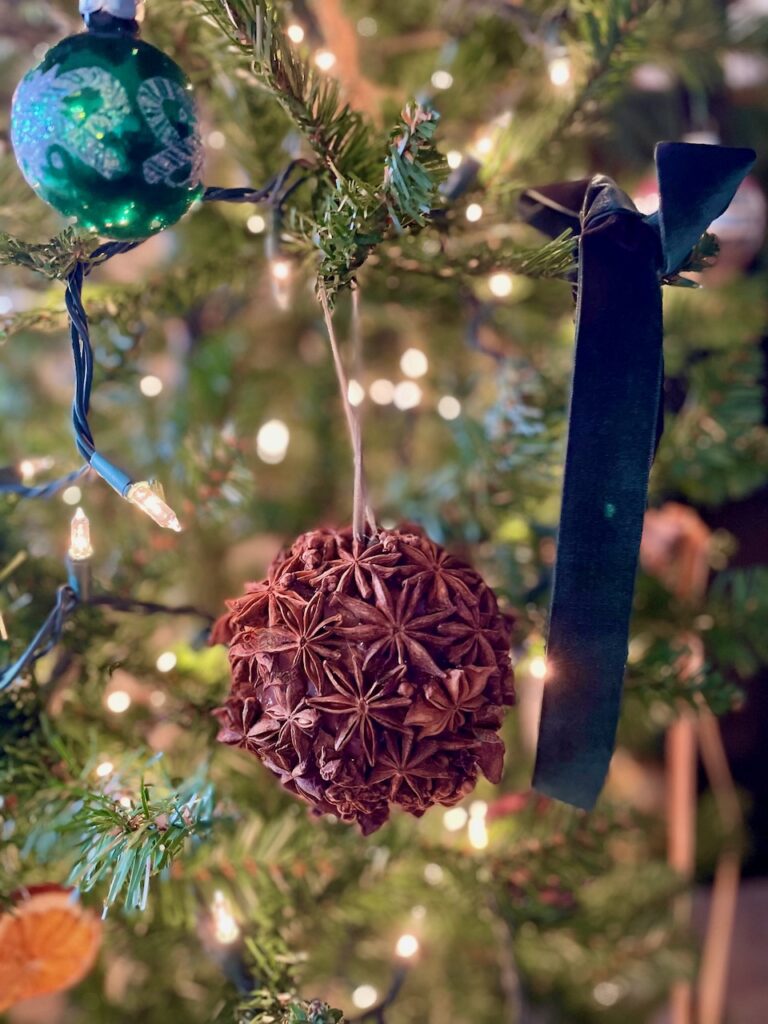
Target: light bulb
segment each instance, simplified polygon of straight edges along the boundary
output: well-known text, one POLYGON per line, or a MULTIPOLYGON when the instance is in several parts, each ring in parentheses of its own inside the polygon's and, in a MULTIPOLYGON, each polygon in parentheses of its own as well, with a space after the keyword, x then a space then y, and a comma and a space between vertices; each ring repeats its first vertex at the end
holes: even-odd
POLYGON ((211 149, 221 150, 225 148, 226 144, 226 136, 220 131, 214 129, 207 137, 207 143, 211 149))
POLYGON ((9 642, 9 636, 6 625, 5 620, 1 612, 0 614, 0 640, 5 642, 9 642))
POLYGON ((145 376, 140 380, 139 387, 142 394, 146 397, 156 397, 162 393, 163 389, 163 381, 155 375, 150 374, 145 376))
POLYGON ((271 274, 276 281, 283 282, 288 281, 291 275, 291 265, 289 261, 282 259, 272 260, 270 268, 271 274))
POLYGON ((230 945, 240 936, 240 929, 233 915, 231 903, 221 890, 217 890, 214 894, 211 909, 214 937, 219 944, 230 945))
POLYGON ((461 403, 453 396, 447 395, 440 398, 437 407, 438 413, 443 419, 452 420, 457 419, 461 412, 461 403))
POLYGON ((395 392, 395 386, 392 381, 384 378, 380 378, 372 382, 369 389, 370 398, 377 404, 382 405, 392 404, 395 392))
POLYGON ((486 824, 487 804, 483 801, 475 801, 470 806, 469 812, 468 835, 469 841, 472 847, 478 850, 484 849, 488 846, 489 838, 486 824))
POLYGON ((266 228, 266 220, 261 214, 254 214, 247 219, 247 227, 250 232, 254 234, 259 234, 264 232, 266 228))
POLYGON ((548 67, 548 72, 551 83, 558 88, 562 88, 570 84, 572 72, 570 58, 564 54, 555 55, 549 62, 548 67))
POLYGON ((494 145, 494 141, 492 135, 482 135, 474 142, 473 149, 475 153, 478 157, 487 157, 492 152, 494 145))
POLYGON ((104 761, 99 764, 96 769, 96 775, 100 778, 107 778, 114 770, 114 766, 112 762, 108 761, 104 761))
POLYGON ((19 464, 18 469, 24 483, 31 481, 38 473, 46 471, 51 468, 55 464, 53 458, 47 457, 35 457, 22 460, 19 464))
POLYGON ((424 376, 428 371, 428 359, 425 353, 419 349, 415 348, 409 348, 402 355, 400 361, 400 366, 403 373, 407 376, 413 378, 418 378, 424 376))
POLYGON ((408 410, 416 407, 420 404, 423 394, 421 387, 412 380, 399 382, 395 387, 393 396, 393 400, 396 407, 401 410, 408 410))
POLYGON ((452 74, 446 70, 441 69, 435 71, 431 77, 431 82, 434 88, 441 90, 448 90, 453 84, 454 80, 452 74))
POLYGON ((449 168, 453 170, 457 169, 461 164, 463 160, 463 154, 457 150, 449 150, 446 155, 446 160, 449 168))
POLYGON ((468 820, 468 813, 464 807, 455 807, 446 811, 443 816, 443 824, 446 830, 452 832, 461 830, 466 824, 468 820))
POLYGON ((175 653, 171 651, 167 651, 160 654, 156 661, 156 667, 159 672, 164 673, 170 672, 176 667, 177 661, 177 657, 175 653))
POLYGON ((82 499, 82 493, 81 488, 75 485, 71 485, 63 490, 62 495, 62 499, 66 505, 78 505, 82 499))
POLYGON ((286 31, 287 37, 294 43, 299 44, 304 40, 305 34, 303 27, 296 23, 289 25, 286 31))
POLYGON ((321 71, 328 71, 336 64, 336 56, 330 50, 319 50, 315 55, 315 63, 321 71))
POLYGON ((291 262, 284 258, 273 258, 269 262, 272 295, 276 304, 280 310, 285 311, 290 307, 291 297, 291 286, 293 274, 293 268, 291 262))
POLYGON ((131 484, 125 496, 128 501, 138 507, 158 525, 176 532, 181 532, 182 527, 174 511, 152 487, 147 480, 131 484))
POLYGON ((351 405, 356 407, 362 404, 365 397, 365 391, 361 384, 355 379, 350 379, 348 383, 348 399, 351 405))
POLYGON ((128 710, 132 702, 131 696, 127 691, 121 690, 115 690, 108 694, 106 701, 107 709, 116 714, 121 714, 128 710))
POLYGON ((483 214, 483 209, 481 205, 477 203, 471 203, 466 207, 465 215, 467 220, 474 223, 480 220, 483 214))
POLYGON ((507 297, 511 294, 513 286, 513 281, 511 275, 506 272, 500 271, 492 274, 488 280, 489 289, 494 296, 501 298, 507 297))
POLYGON ((378 999, 378 992, 373 986, 365 984, 357 987, 352 994, 352 1003, 356 1008, 365 1010, 374 1006, 378 999))
POLYGON ((534 678, 541 680, 545 679, 547 674, 547 666, 546 659, 542 656, 536 656, 530 659, 529 668, 530 675, 534 678))
POLYGON ((403 959, 410 959, 418 953, 419 949, 419 941, 414 935, 406 933, 400 936, 396 944, 395 951, 397 956, 403 959))
POLYGON ((73 561, 84 561, 92 557, 93 553, 90 535, 90 522, 82 508, 78 507, 71 521, 70 532, 70 542, 67 556, 73 561))
POLYGON ((277 418, 263 424, 257 435, 257 453, 260 459, 269 464, 277 464, 283 461, 286 455, 290 440, 290 432, 286 424, 277 418))

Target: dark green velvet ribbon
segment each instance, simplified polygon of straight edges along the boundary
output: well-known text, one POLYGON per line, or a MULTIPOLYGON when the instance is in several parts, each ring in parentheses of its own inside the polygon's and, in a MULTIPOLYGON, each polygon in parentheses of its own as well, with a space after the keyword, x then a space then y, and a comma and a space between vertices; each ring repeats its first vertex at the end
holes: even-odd
POLYGON ((547 650, 547 668, 533 785, 539 791, 581 808, 592 808, 603 786, 614 748, 628 644, 628 632, 650 470, 663 426, 663 362, 662 277, 678 272, 705 230, 727 207, 755 159, 753 150, 680 143, 660 143, 655 150, 661 204, 657 213, 644 217, 611 179, 604 177, 528 190, 521 200, 526 219, 549 235, 557 235, 570 226, 578 236, 578 266, 575 358, 562 503, 547 650))

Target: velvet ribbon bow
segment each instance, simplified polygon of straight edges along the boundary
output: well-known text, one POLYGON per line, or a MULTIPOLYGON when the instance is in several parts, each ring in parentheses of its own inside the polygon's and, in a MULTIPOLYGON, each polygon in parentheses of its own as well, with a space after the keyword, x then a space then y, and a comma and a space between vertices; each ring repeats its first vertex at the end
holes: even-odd
POLYGON ((660 199, 658 212, 644 217, 625 193, 607 176, 528 190, 520 200, 526 220, 553 237, 570 226, 578 237, 576 344, 562 504, 547 650, 547 668, 533 785, 540 792, 589 810, 602 790, 614 747, 628 645, 628 630, 650 470, 663 426, 663 364, 662 279, 680 271, 704 231, 727 207, 755 159, 753 150, 696 144, 659 143, 655 153, 660 199))

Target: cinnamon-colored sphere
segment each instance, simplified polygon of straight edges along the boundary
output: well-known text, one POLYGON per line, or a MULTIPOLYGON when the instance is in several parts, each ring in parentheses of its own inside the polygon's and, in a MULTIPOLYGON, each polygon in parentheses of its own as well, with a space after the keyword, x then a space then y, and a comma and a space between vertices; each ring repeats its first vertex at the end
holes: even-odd
POLYGON ((247 585, 245 595, 228 603, 229 612, 215 626, 213 642, 229 642, 233 682, 228 700, 216 713, 221 725, 218 739, 252 752, 294 793, 320 812, 358 823, 366 835, 385 823, 393 803, 418 816, 434 804, 454 805, 474 787, 479 770, 496 783, 501 775, 505 747, 498 735, 505 705, 512 704, 509 622, 500 614, 495 596, 476 571, 415 529, 382 530, 369 541, 353 541, 351 530, 317 530, 303 535, 271 565, 266 580, 247 585))

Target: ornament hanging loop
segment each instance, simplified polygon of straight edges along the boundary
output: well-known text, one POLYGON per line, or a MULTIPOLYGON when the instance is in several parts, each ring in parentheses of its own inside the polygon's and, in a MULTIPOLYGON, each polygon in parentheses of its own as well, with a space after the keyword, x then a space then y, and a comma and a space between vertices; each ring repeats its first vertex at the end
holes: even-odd
POLYGON ((79 0, 79 10, 88 30, 99 32, 110 31, 138 33, 139 25, 144 16, 144 0, 79 0))

